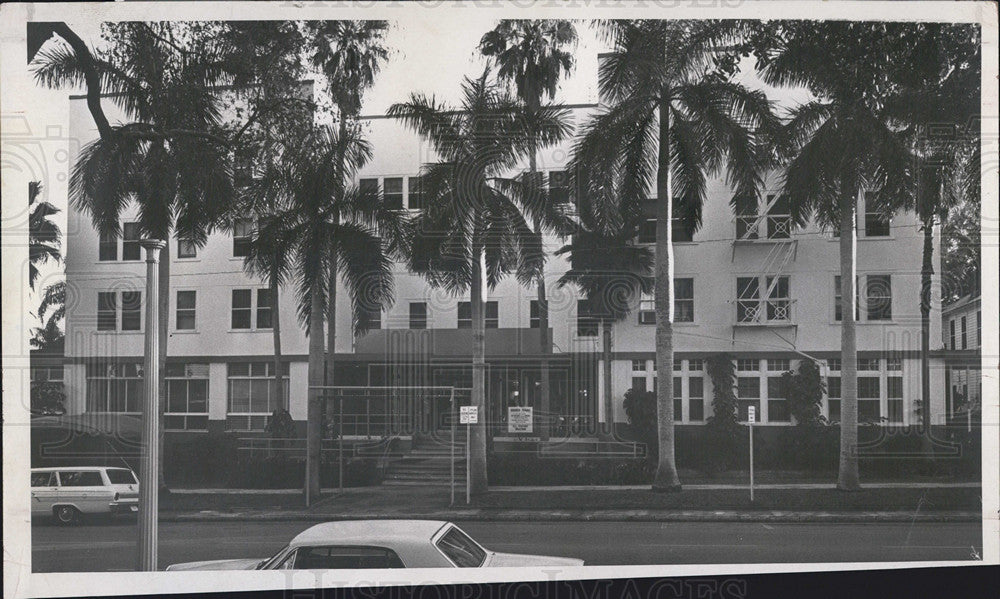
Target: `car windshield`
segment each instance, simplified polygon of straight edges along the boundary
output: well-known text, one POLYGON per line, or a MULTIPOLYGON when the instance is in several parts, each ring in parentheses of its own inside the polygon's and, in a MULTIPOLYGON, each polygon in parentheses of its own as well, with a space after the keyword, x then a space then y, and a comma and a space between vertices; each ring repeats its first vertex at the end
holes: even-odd
POLYGON ((135 478, 130 470, 122 469, 108 469, 106 472, 111 484, 136 484, 135 478))
POLYGON ((254 568, 259 570, 270 569, 270 568, 276 560, 283 556, 288 548, 287 546, 283 547, 277 552, 272 556, 262 561, 254 568))
POLYGON ((482 566, 486 558, 486 553, 476 542, 455 526, 451 527, 437 542, 437 546, 456 566, 465 568, 482 566))

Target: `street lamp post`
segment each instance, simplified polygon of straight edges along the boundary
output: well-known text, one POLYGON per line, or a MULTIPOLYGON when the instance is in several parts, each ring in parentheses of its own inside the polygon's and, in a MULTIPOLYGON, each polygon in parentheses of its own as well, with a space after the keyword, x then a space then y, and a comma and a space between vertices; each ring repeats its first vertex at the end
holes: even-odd
POLYGON ((159 400, 158 396, 159 362, 158 357, 159 313, 158 264, 160 251, 165 245, 164 240, 144 239, 139 243, 146 251, 146 302, 144 368, 144 403, 142 419, 142 443, 143 451, 141 455, 138 518, 138 571, 157 571, 158 529, 158 488, 157 471, 160 457, 159 436, 159 400))

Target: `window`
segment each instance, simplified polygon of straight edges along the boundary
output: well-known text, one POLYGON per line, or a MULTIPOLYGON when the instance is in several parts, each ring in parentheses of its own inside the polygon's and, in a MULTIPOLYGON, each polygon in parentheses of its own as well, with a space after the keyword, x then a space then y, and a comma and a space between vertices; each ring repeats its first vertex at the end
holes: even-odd
POLYGON ((962 315, 961 320, 961 328, 960 326, 961 334, 961 348, 964 350, 968 348, 967 337, 967 317, 962 315))
MULTIPOLYGON (((541 320, 540 317, 542 313, 539 309, 540 304, 539 304, 538 300, 530 300, 529 309, 529 324, 530 328, 540 328, 541 324, 541 320)), ((543 308, 547 317, 547 299, 545 304, 541 304, 543 308)))
POLYGON ((86 371, 87 412, 106 412, 137 413, 141 412, 141 399, 144 380, 142 364, 138 362, 100 362, 87 364, 86 371))
MULTIPOLYGON (((841 281, 841 277, 838 275, 834 277, 835 297, 835 320, 839 322, 842 318, 842 304, 841 281)), ((858 300, 859 296, 859 289, 858 280, 856 280, 855 287, 855 321, 860 320, 860 304, 858 300)))
POLYGON ((682 377, 673 377, 673 390, 672 394, 673 400, 673 405, 674 421, 682 421, 682 405, 683 401, 682 397, 683 393, 682 390, 683 386, 682 377))
POLYGON ((954 319, 951 319, 949 323, 950 333, 950 345, 952 350, 957 349, 956 340, 957 340, 956 333, 956 323, 954 319))
POLYGON ((380 307, 362 307, 357 317, 367 330, 377 330, 381 329, 381 319, 382 311, 380 307))
POLYGON ((890 376, 886 378, 888 418, 889 422, 896 423, 903 423, 903 378, 896 376, 890 376))
POLYGON ((175 328, 178 330, 194 330, 196 327, 196 291, 192 290, 178 290, 177 295, 175 322, 175 328))
POLYGON ((425 196, 422 187, 421 177, 413 176, 408 178, 407 182, 408 188, 408 208, 412 210, 419 210, 424 208, 425 196))
POLYGON ((737 282, 737 322, 742 323, 760 322, 760 308, 759 301, 760 295, 759 282, 759 278, 755 277, 738 277, 737 282))
POLYGON ((105 485, 99 471, 59 471, 60 486, 65 487, 102 487, 105 485))
POLYGON ((122 312, 121 325, 122 331, 139 331, 141 327, 142 304, 140 291, 122 291, 121 296, 122 312))
POLYGON ((36 366, 31 367, 30 372, 30 382, 60 382, 64 380, 64 367, 60 365, 58 366, 48 366, 44 367, 36 366))
POLYGON ((878 376, 860 376, 857 378, 858 388, 858 413, 859 421, 873 422, 879 420, 881 415, 880 402, 881 392, 880 380, 878 376))
POLYGON ((231 323, 231 329, 250 329, 252 317, 252 294, 250 289, 233 289, 232 294, 231 323))
POLYGON ((886 358, 886 371, 902 371, 902 360, 899 358, 886 358))
POLYGON ((55 472, 31 472, 31 487, 53 487, 58 486, 58 483, 55 472))
POLYGON ((767 370, 773 372, 784 372, 790 370, 790 361, 787 359, 767 359, 767 370))
POLYGON ((123 223, 122 260, 129 261, 138 261, 142 259, 140 242, 141 237, 138 222, 123 223))
POLYGON ((867 275, 866 288, 867 320, 871 321, 892 319, 892 310, 891 275, 867 275))
POLYGON ((234 222, 233 239, 233 257, 244 257, 248 256, 250 251, 253 226, 253 222, 248 219, 241 219, 234 222))
MULTIPOLYGON (((458 302, 458 328, 472 328, 472 313, 471 302, 458 302)), ((485 304, 485 328, 498 328, 498 301, 487 301, 485 304)))
POLYGON ((673 360, 672 369, 674 371, 682 371, 683 369, 683 360, 681 359, 675 359, 673 360))
POLYGON ((256 325, 256 329, 268 329, 272 328, 272 310, 271 289, 257 289, 257 299, 256 314, 257 318, 256 325))
POLYGON ((458 567, 480 567, 486 559, 486 552, 474 541, 453 525, 435 544, 446 557, 458 567))
POLYGON ((792 226, 788 201, 786 196, 780 196, 776 197, 775 194, 769 194, 766 199, 770 206, 767 211, 767 238, 772 239, 785 239, 790 238, 792 226))
POLYGON ((379 191, 379 181, 375 178, 359 179, 359 192, 362 197, 369 201, 373 198, 377 198, 379 191))
POLYGON ((736 315, 738 323, 757 323, 789 321, 791 302, 789 276, 766 276, 764 277, 737 277, 737 290, 736 315), (761 301, 762 291, 760 283, 764 283, 764 291, 767 295, 767 299, 763 306, 761 301))
POLYGON ((689 419, 692 421, 704 421, 704 391, 703 378, 699 376, 697 377, 691 377, 688 379, 689 395, 689 419))
POLYGON ((399 210, 403 210, 403 177, 385 178, 383 182, 384 188, 384 199, 387 208, 399 210))
POLYGON ((791 422, 791 417, 787 400, 783 395, 781 383, 781 377, 776 377, 772 376, 767 378, 768 405, 768 422, 791 422))
POLYGON ((97 321, 97 330, 102 331, 113 331, 117 329, 117 292, 98 292, 97 321))
POLYGON ((834 377, 827 377, 828 416, 831 421, 840 421, 840 415, 841 377, 834 377))
POLYGON ((639 302, 638 317, 638 324, 643 325, 655 325, 656 321, 655 308, 655 297, 651 294, 643 293, 639 302))
POLYGON ((113 233, 101 233, 99 237, 99 261, 113 261, 117 260, 118 241, 117 236, 113 233))
POLYGON ((737 359, 737 370, 747 372, 755 372, 759 371, 759 359, 737 359))
POLYGON ((674 300, 675 322, 694 322, 694 290, 692 278, 674 278, 674 300))
POLYGON ((640 244, 653 244, 656 240, 656 219, 645 219, 640 223, 637 241, 640 244))
POLYGON ((766 313, 768 321, 786 321, 790 320, 791 297, 790 292, 789 277, 785 276, 778 276, 776 277, 767 277, 766 280, 768 288, 768 296, 766 313))
POLYGON ((197 245, 193 239, 178 238, 177 243, 177 258, 197 258, 197 245))
POLYGON ((748 421, 749 406, 754 406, 760 420, 760 378, 755 376, 750 377, 740 376, 737 379, 737 393, 739 408, 739 421, 748 421))
POLYGON ((880 359, 876 358, 857 358, 857 370, 860 371, 876 371, 876 372, 880 370, 880 359))
POLYGON ((559 171, 550 171, 548 175, 549 193, 552 204, 567 204, 570 202, 569 189, 569 171, 561 170, 559 171))
POLYGON ((703 361, 700 359, 693 359, 688 361, 688 371, 703 371, 703 361))
POLYGON ((834 359, 829 359, 826 361, 829 370, 834 371, 841 371, 841 359, 836 358, 834 359))
POLYGON ((110 468, 105 471, 111 484, 138 484, 138 482, 131 471, 123 468, 110 468))
POLYGON ((736 238, 740 240, 748 240, 759 238, 757 217, 758 205, 757 198, 740 195, 735 198, 736 228, 736 238))
POLYGON ((646 360, 632 360, 632 368, 633 372, 646 372, 646 360))
POLYGON ((404 565, 396 553, 388 549, 377 547, 351 546, 342 547, 300 547, 295 551, 294 562, 294 569, 302 570, 319 569, 370 569, 403 568, 404 565))
MULTIPOLYGON (((648 218, 639 223, 638 235, 636 239, 637 243, 642 244, 654 244, 656 241, 656 230, 657 218, 648 218)), ((672 219, 672 230, 673 242, 678 243, 693 242, 693 231, 688 228, 679 218, 672 219)))
POLYGON ((164 418, 165 428, 171 430, 206 430, 208 423, 208 407, 209 365, 196 363, 167 363, 165 377, 167 385, 167 403, 164 418))
POLYGON ((890 219, 884 215, 876 211, 868 211, 865 214, 865 237, 886 237, 890 235, 890 219))
POLYGON ((634 391, 641 392, 645 392, 647 389, 647 381, 645 376, 640 377, 632 377, 632 383, 631 387, 634 391))
POLYGON ((427 311, 427 302, 409 302, 409 329, 426 329, 428 324, 427 311))
MULTIPOLYGON (((227 429, 232 430, 264 430, 267 419, 274 410, 282 405, 274 379, 273 362, 237 362, 228 364, 227 371, 228 390, 227 395, 227 429)), ((282 397, 288 397, 288 364, 283 362, 281 375, 282 389, 282 397)))
POLYGON ((594 312, 591 303, 587 300, 578 300, 577 305, 577 335, 585 337, 598 335, 599 321, 594 312))

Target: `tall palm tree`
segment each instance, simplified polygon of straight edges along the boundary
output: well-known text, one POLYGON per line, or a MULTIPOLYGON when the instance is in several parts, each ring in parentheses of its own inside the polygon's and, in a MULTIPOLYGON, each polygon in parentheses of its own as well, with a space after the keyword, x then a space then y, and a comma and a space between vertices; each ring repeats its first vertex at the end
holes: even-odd
MULTIPOLYGON (((363 95, 373 84, 389 52, 383 39, 389 27, 388 22, 378 20, 342 21, 320 21, 309 24, 316 37, 315 51, 312 57, 313 64, 325 75, 331 100, 336 108, 339 128, 338 135, 344 139, 348 134, 348 130, 360 112, 363 95)), ((334 378, 336 329, 335 300, 328 303, 327 325, 326 384, 333 384, 334 378)), ((336 178, 339 193, 343 193, 345 187, 346 157, 340 153, 334 166, 339 174, 336 178)), ((335 261, 331 266, 329 286, 331 297, 335 297, 338 271, 335 261)))
MULTIPOLYGON (((561 77, 570 73, 574 64, 573 50, 578 40, 574 24, 566 20, 504 20, 482 37, 479 48, 482 54, 491 58, 498 68, 498 77, 513 84, 519 97, 524 103, 529 117, 538 113, 544 98, 553 100, 561 77)), ((536 281, 539 322, 539 342, 543 356, 551 353, 552 347, 550 338, 543 255, 541 266, 535 277, 536 281)), ((543 357, 541 368, 541 387, 540 410, 546 418, 550 408, 550 371, 548 358, 543 357)), ((529 130, 530 141, 529 158, 529 181, 540 188, 537 165, 538 142, 536 132, 529 130)), ((542 222, 536 218, 533 227, 541 245, 542 222)), ((548 435, 548 420, 543 416, 540 434, 544 440, 548 435)))
POLYGON ((323 392, 312 388, 324 385, 324 319, 336 297, 331 291, 332 281, 328 275, 336 263, 353 305, 355 332, 362 332, 369 326, 365 316, 369 310, 389 305, 393 300, 392 253, 399 253, 403 227, 402 217, 395 211, 388 209, 379 195, 364 194, 338 180, 340 156, 345 158, 344 177, 349 178, 371 158, 371 147, 356 128, 348 128, 346 137, 341 137, 338 129, 327 127, 317 130, 298 146, 289 148, 272 174, 275 184, 268 186, 275 195, 279 208, 260 222, 256 236, 258 250, 254 255, 254 264, 264 264, 268 273, 292 273, 297 284, 298 314, 309 335, 309 395, 307 412, 306 501, 311 504, 319 498, 319 478, 322 414, 320 402, 323 392))
MULTIPOLYGON (((458 293, 470 291, 473 337, 472 376, 472 403, 482 414, 478 423, 470 428, 470 491, 478 495, 487 489, 486 453, 488 413, 485 394, 485 304, 487 293, 507 274, 514 273, 524 285, 534 280, 543 252, 528 221, 539 208, 531 202, 530 183, 505 177, 531 149, 531 140, 517 99, 490 80, 488 68, 479 79, 464 79, 462 105, 457 111, 415 92, 407 102, 393 105, 388 112, 430 142, 440 160, 422 167, 422 181, 428 198, 424 209, 412 221, 408 268, 425 276, 431 284, 458 293)), ((544 145, 569 133, 569 125, 563 109, 543 109, 537 142, 544 145)))
POLYGON ((818 98, 790 110, 783 150, 790 159, 783 168, 783 195, 787 197, 793 222, 803 224, 812 216, 823 226, 839 231, 841 298, 841 433, 838 489, 855 490, 860 487, 857 452, 858 432, 856 317, 857 302, 856 291, 857 201, 866 193, 868 204, 888 215, 908 204, 913 186, 913 155, 904 137, 883 108, 898 90, 898 79, 894 79, 900 65, 919 63, 899 36, 907 30, 904 24, 805 21, 783 24, 767 50, 758 55, 758 69, 764 81, 773 85, 805 87, 818 98))
POLYGON ((64 280, 44 287, 37 314, 44 326, 33 329, 33 336, 30 342, 32 347, 54 351, 60 349, 64 342, 64 335, 59 323, 65 319, 66 293, 66 285, 64 280))
POLYGON ((38 201, 42 188, 41 182, 32 180, 29 184, 28 198, 29 205, 29 287, 33 289, 39 274, 39 265, 50 260, 58 263, 61 259, 61 253, 59 248, 61 237, 60 228, 48 218, 58 213, 60 210, 47 201, 38 201))
MULTIPOLYGON (((769 164, 764 137, 757 130, 776 127, 770 104, 762 92, 749 90, 731 80, 735 62, 717 60, 743 32, 739 22, 641 20, 604 22, 601 27, 613 49, 599 66, 599 86, 606 107, 585 125, 585 135, 575 147, 571 176, 578 178, 573 187, 599 224, 612 232, 637 215, 655 180, 657 214, 655 254, 656 372, 673 372, 673 223, 675 218, 691 230, 699 227, 708 173, 724 170, 735 198, 758 199, 763 182, 763 173, 769 164)), ((659 461, 652 489, 678 492, 681 488, 674 459, 674 423, 672 385, 662 383, 657 390, 659 461)))

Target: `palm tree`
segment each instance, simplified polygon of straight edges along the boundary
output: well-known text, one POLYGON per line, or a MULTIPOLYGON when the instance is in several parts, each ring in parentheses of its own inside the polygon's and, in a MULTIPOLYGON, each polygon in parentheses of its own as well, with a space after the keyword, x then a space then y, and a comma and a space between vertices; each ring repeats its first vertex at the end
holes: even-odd
MULTIPOLYGON (((479 79, 464 79, 462 108, 454 111, 421 94, 413 93, 408 102, 393 105, 388 112, 431 143, 440 160, 422 167, 422 181, 428 198, 425 209, 413 218, 408 263, 411 271, 424 275, 431 284, 457 294, 469 290, 473 328, 472 404, 480 410, 480 420, 470 430, 471 493, 480 494, 488 488, 486 465, 487 408, 485 394, 485 296, 506 274, 515 273, 523 285, 533 281, 543 255, 535 234, 525 217, 533 218, 539 208, 531 202, 531 185, 520 179, 504 178, 533 147, 518 100, 489 80, 488 68, 479 79)), ((537 139, 539 144, 547 144, 568 134, 569 126, 563 109, 541 109, 537 139)))
MULTIPOLYGON (((574 24, 566 20, 503 20, 497 27, 483 35, 479 47, 482 54, 492 58, 497 65, 499 78, 513 84, 520 99, 524 102, 529 118, 539 112, 544 96, 553 101, 560 77, 571 72, 574 62, 572 50, 578 42, 574 24)), ((549 334, 548 309, 543 259, 536 277, 540 346, 543 356, 552 352, 549 334)), ((543 357, 541 369, 541 387, 540 410, 546 417, 550 409, 550 372, 548 359, 543 357)), ((538 134, 529 129, 530 142, 529 157, 530 182, 541 188, 537 168, 538 134)), ((541 245, 542 223, 537 218, 532 225, 541 245)), ((540 435, 544 440, 548 435, 548 420, 542 418, 540 435)))
MULTIPOLYGON (((601 226, 612 232, 636 216, 655 179, 657 216, 655 254, 656 372, 673 372, 673 281, 674 269, 672 224, 675 219, 692 231, 700 224, 701 208, 705 198, 707 173, 724 170, 735 198, 758 199, 768 161, 764 151, 767 144, 757 130, 776 126, 767 97, 731 81, 735 62, 715 60, 721 52, 728 52, 743 28, 739 22, 641 20, 605 22, 601 27, 614 49, 599 66, 600 92, 608 105, 587 123, 584 136, 575 148, 571 176, 578 178, 573 187, 601 226)), ((674 458, 674 423, 672 385, 662 383, 657 390, 659 461, 652 489, 677 492, 681 489, 674 458)))
MULTIPOLYGON (((384 62, 388 57, 388 50, 384 44, 384 37, 389 25, 387 21, 365 20, 361 21, 321 21, 308 24, 314 31, 317 41, 312 59, 313 63, 326 77, 331 100, 337 109, 339 136, 346 139, 348 130, 360 111, 364 92, 372 86, 384 62)), ((326 384, 332 386, 334 379, 336 323, 334 300, 328 303, 327 325, 326 384)), ((340 154, 334 166, 339 174, 335 179, 338 183, 341 194, 344 188, 346 167, 345 156, 340 154)), ((335 297, 338 272, 335 261, 331 266, 329 286, 331 297, 335 297)))
POLYGON ((64 335, 59 324, 65 317, 66 295, 66 286, 65 281, 60 281, 44 288, 37 314, 44 326, 33 329, 33 336, 30 342, 33 348, 60 352, 64 342, 64 335))
POLYGON ((320 387, 324 385, 324 316, 335 310, 336 297, 331 288, 335 283, 328 275, 336 265, 353 304, 354 328, 359 333, 367 329, 366 313, 388 305, 393 301, 392 253, 399 253, 403 221, 399 213, 389 209, 379 195, 364 194, 338 180, 340 157, 344 157, 344 177, 349 178, 371 158, 371 148, 357 128, 348 128, 346 137, 340 137, 339 129, 319 128, 297 147, 289 147, 272 173, 265 178, 275 181, 271 188, 278 209, 260 222, 256 236, 258 250, 253 256, 253 263, 266 265, 266 272, 279 278, 290 272, 297 282, 298 314, 309 335, 309 395, 307 413, 307 435, 305 492, 308 505, 318 499, 322 415, 320 387))
POLYGON ((654 266, 653 253, 648 247, 638 246, 633 243, 636 231, 634 226, 625 227, 622 232, 611 234, 605 232, 590 218, 582 214, 580 221, 570 243, 558 249, 554 255, 569 255, 570 267, 558 280, 557 287, 574 284, 589 302, 592 314, 596 314, 601 328, 603 349, 604 412, 610 428, 610 434, 614 436, 612 391, 611 384, 611 325, 626 318, 631 312, 639 295, 653 291, 654 285, 653 272, 654 266))
POLYGON ((60 246, 61 232, 58 226, 48 218, 60 210, 47 201, 37 201, 43 187, 39 181, 31 181, 29 185, 28 199, 29 199, 29 285, 33 290, 39 274, 38 266, 51 260, 57 262, 61 260, 60 246))
POLYGON ((841 438, 838 489, 855 490, 860 487, 857 452, 858 422, 856 321, 856 281, 857 203, 861 195, 867 192, 868 204, 888 215, 911 201, 913 156, 904 136, 885 113, 884 106, 898 91, 898 79, 893 78, 900 66, 920 63, 899 36, 907 31, 905 23, 801 22, 783 24, 769 47, 757 57, 761 78, 773 85, 805 87, 818 98, 790 110, 784 141, 789 159, 784 168, 783 196, 787 197, 793 222, 801 225, 815 215, 816 221, 839 232, 841 299, 841 438))

